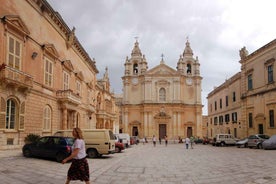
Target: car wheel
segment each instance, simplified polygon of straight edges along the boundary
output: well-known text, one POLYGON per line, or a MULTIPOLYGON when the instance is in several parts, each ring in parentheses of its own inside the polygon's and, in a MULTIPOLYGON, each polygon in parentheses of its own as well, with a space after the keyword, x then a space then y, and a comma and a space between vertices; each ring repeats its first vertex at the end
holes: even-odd
POLYGON ((56 161, 60 163, 62 162, 62 159, 63 161, 66 157, 67 156, 63 153, 57 153, 56 157, 56 161))
POLYGON ((247 142, 246 144, 245 142, 244 147, 247 148, 248 146, 247 142))
POLYGON ((222 142, 221 141, 220 146, 224 147, 222 146, 225 146, 225 144, 226 143, 222 142))
POLYGON ((122 150, 118 147, 115 147, 115 151, 116 153, 120 153, 121 151, 122 150))
POLYGON ((263 148, 261 143, 257 145, 258 150, 259 149, 262 149, 263 148))
POLYGON ((24 149, 23 152, 23 156, 27 157, 31 157, 32 155, 31 150, 29 149, 24 149))
POLYGON ((88 157, 91 158, 97 158, 98 157, 98 153, 97 150, 93 149, 89 149, 87 152, 88 157))

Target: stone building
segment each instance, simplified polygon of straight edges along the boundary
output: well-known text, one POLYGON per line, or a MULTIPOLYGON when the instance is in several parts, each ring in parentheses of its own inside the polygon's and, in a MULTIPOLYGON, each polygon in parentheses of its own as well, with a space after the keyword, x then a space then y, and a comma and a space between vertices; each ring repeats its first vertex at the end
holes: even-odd
POLYGON ((200 75, 200 64, 197 57, 193 58, 193 52, 188 41, 186 42, 186 46, 177 63, 176 70, 166 65, 163 56, 160 64, 148 70, 147 60, 140 50, 138 41, 136 41, 130 58, 127 57, 124 65, 125 67, 125 72, 122 78, 123 82, 123 97, 121 106, 122 110, 122 123, 120 128, 120 132, 126 132, 133 136, 146 137, 150 138, 154 135, 161 138, 167 135, 169 139, 178 139, 178 137, 195 136, 202 136, 201 128, 202 118, 201 84, 202 78, 200 75))
POLYGON ((74 127, 87 128, 105 127, 109 128, 113 128, 114 124, 115 102, 114 97, 105 89, 109 88, 109 82, 103 81, 97 81, 96 76, 98 70, 95 64, 95 60, 91 59, 75 35, 75 28, 70 29, 59 14, 48 4, 46 0, 10 0, 8 1, 1 1, 0 12, 0 91, 0 149, 7 149, 19 147, 24 143, 24 139, 28 133, 32 133, 42 135, 52 135, 57 129, 70 129, 74 127), (96 124, 96 119, 106 124, 96 124), (104 112, 107 107, 107 113, 104 112), (107 120, 107 122, 101 120, 107 120))
POLYGON ((106 70, 102 79, 97 80, 96 90, 97 94, 96 98, 98 99, 94 99, 92 100, 96 100, 97 104, 96 105, 96 127, 97 129, 101 129, 103 128, 112 130, 115 134, 115 131, 119 129, 119 119, 118 121, 119 115, 119 110, 116 104, 115 103, 115 95, 114 93, 110 91, 110 83, 108 73, 108 69, 106 66, 106 70))
POLYGON ((208 136, 212 137, 217 133, 230 133, 239 138, 247 137, 252 134, 265 134, 269 135, 276 134, 275 120, 276 100, 275 68, 276 48, 276 40, 274 40, 260 48, 249 55, 245 47, 240 50, 240 57, 241 71, 236 74, 208 94, 208 136))
POLYGON ((216 87, 213 91, 209 93, 207 98, 208 100, 208 124, 207 128, 206 137, 210 138, 219 133, 228 133, 232 134, 236 137, 242 137, 245 127, 241 123, 240 119, 241 113, 241 100, 240 96, 241 82, 241 75, 239 71, 238 73, 234 75, 223 83, 223 84, 218 87, 216 87))

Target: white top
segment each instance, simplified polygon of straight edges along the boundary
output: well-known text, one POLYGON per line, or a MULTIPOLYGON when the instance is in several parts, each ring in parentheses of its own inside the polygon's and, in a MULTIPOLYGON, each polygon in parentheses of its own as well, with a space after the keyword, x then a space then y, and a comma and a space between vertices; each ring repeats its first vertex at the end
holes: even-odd
POLYGON ((75 148, 79 148, 79 152, 78 152, 77 156, 74 157, 74 159, 81 159, 86 157, 85 143, 83 139, 76 139, 72 147, 73 151, 75 148))
POLYGON ((188 137, 185 139, 185 143, 188 144, 190 143, 190 139, 188 137))

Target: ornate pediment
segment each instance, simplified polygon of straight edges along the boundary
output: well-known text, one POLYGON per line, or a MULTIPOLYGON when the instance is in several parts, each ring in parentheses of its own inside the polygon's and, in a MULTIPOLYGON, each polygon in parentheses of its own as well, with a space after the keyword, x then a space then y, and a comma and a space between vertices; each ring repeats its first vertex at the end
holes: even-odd
POLYGON ((173 75, 177 74, 177 71, 164 64, 161 64, 157 66, 146 72, 145 75, 173 75))
POLYGON ((75 73, 76 77, 80 79, 82 82, 84 79, 84 77, 82 71, 77 72, 75 73))
POLYGON ((165 112, 165 108, 163 107, 161 107, 159 112, 154 116, 154 119, 169 119, 172 117, 165 112))
POLYGON ((2 18, 2 19, 5 25, 6 25, 5 29, 8 30, 12 29, 13 30, 17 33, 22 34, 25 36, 30 34, 30 33, 27 27, 19 16, 15 15, 7 15, 2 18))
POLYGON ((44 53, 54 58, 58 58, 59 56, 59 55, 54 45, 52 44, 44 44, 43 43, 42 48, 44 52, 44 53))
POLYGON ((90 82, 88 82, 86 83, 89 88, 93 89, 93 84, 91 80, 90 82))
POLYGON ((171 116, 169 115, 165 112, 161 112, 157 113, 154 117, 154 119, 171 119, 171 116))
POLYGON ((63 63, 62 64, 65 69, 71 72, 75 71, 74 70, 74 68, 70 60, 65 60, 61 62, 63 63))
POLYGON ((163 86, 169 86, 170 84, 171 83, 166 80, 158 80, 156 83, 156 85, 163 86))

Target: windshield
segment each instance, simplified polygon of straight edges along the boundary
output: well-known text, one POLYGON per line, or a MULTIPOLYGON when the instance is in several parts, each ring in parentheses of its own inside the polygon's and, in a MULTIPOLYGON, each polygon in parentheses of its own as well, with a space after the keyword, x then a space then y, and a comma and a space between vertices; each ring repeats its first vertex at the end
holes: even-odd
POLYGON ((265 139, 269 139, 269 136, 265 135, 259 135, 260 138, 265 139))
POLYGON ((115 140, 115 137, 112 131, 109 131, 109 135, 111 140, 115 140))
POLYGON ((68 145, 72 146, 74 142, 74 138, 67 137, 66 139, 68 143, 68 145))

